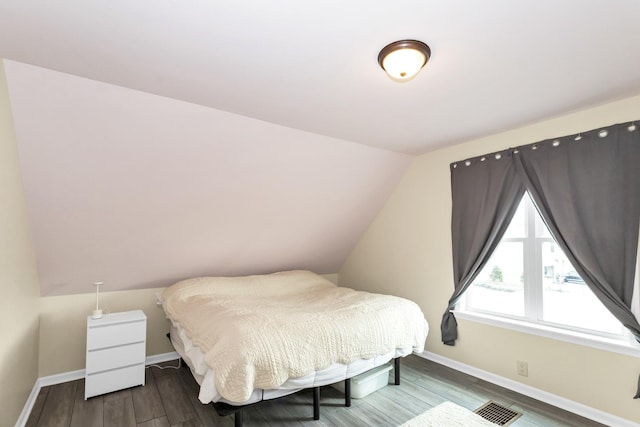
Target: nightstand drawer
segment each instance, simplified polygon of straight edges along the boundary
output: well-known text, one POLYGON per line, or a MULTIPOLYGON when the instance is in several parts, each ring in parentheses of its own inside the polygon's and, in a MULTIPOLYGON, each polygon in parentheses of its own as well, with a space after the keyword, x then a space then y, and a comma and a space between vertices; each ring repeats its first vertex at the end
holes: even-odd
POLYGON ((145 341, 137 343, 97 350, 91 350, 87 352, 86 369, 87 374, 92 374, 126 366, 137 364, 144 364, 145 360, 145 341))
POLYGON ((100 373, 87 375, 85 378, 85 399, 94 396, 122 389, 145 384, 145 373, 144 364, 134 366, 126 367, 119 369, 100 373))
POLYGON ((138 321, 133 321, 116 324, 96 325, 89 328, 87 336, 87 349, 90 350, 109 347, 146 340, 146 320, 140 320, 138 321))

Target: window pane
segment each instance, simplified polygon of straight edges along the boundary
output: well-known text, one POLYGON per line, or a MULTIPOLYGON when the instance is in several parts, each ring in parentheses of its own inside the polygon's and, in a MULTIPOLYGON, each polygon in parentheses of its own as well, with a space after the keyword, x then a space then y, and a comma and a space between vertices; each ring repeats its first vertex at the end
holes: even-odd
POLYGON ((466 292, 466 300, 467 308, 472 309, 516 316, 524 316, 523 258, 523 242, 501 242, 483 270, 466 292))
POLYGON ((607 310, 586 285, 583 280, 576 272, 564 254, 554 242, 542 242, 543 271, 543 320, 550 322, 607 333, 620 334, 622 330, 620 322, 607 310))
POLYGON ((536 208, 535 212, 536 220, 536 236, 542 238, 552 238, 551 234, 547 226, 543 220, 536 208))
POLYGON ((526 231, 525 224, 526 220, 525 213, 525 204, 526 200, 529 196, 525 194, 522 199, 519 205, 517 210, 514 215, 510 224, 503 237, 504 238, 521 238, 526 237, 526 231))

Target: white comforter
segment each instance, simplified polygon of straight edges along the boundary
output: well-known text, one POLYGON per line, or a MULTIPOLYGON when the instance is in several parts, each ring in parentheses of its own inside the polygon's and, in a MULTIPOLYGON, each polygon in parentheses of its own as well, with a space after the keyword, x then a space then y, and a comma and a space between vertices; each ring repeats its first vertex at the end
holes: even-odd
POLYGON ((426 335, 424 315, 415 303, 399 297, 361 292, 336 286, 324 278, 307 271, 292 271, 269 275, 228 278, 199 278, 182 281, 166 289, 162 296, 164 309, 171 321, 181 326, 190 338, 204 353, 207 364, 214 370, 217 390, 229 402, 245 402, 255 388, 270 389, 277 388, 289 378, 297 378, 337 363, 347 364, 358 359, 366 359, 398 349, 420 352, 424 350, 426 335))

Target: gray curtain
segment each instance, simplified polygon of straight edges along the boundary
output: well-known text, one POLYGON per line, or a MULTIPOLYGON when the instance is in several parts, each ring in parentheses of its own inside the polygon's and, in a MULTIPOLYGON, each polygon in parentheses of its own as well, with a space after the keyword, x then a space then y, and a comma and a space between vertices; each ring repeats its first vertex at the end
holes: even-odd
POLYGON ((579 140, 569 137, 546 141, 522 148, 513 157, 517 170, 548 228, 556 241, 585 282, 603 304, 640 342, 640 325, 631 311, 638 243, 638 235, 640 220, 640 131, 632 124, 622 124, 581 134, 579 140))
POLYGON ((569 136, 517 148, 501 154, 500 160, 493 154, 451 164, 452 194, 452 241, 455 288, 441 323, 442 341, 448 345, 454 345, 457 334, 457 323, 451 310, 488 260, 506 230, 526 187, 554 237, 589 287, 610 311, 640 340, 640 325, 630 310, 637 253, 640 216, 640 130, 634 123, 626 123, 584 133, 578 136, 569 136))
POLYGON ((482 269, 505 233, 524 193, 524 186, 518 177, 509 151, 471 159, 451 165, 452 207, 452 234, 455 289, 442 319, 441 327, 442 341, 447 345, 454 345, 457 335, 457 322, 454 315, 451 311, 458 302, 461 296, 482 269))

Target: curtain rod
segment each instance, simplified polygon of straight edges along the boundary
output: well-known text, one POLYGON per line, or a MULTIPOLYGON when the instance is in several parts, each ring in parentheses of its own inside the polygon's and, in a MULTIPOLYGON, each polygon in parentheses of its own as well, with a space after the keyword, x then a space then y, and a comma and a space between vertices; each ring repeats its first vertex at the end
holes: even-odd
POLYGON ((516 154, 521 150, 530 148, 535 150, 541 145, 546 145, 550 144, 555 147, 560 145, 565 142, 578 141, 582 140, 585 136, 589 136, 595 134, 602 139, 606 138, 609 134, 610 129, 615 127, 626 128, 629 133, 638 130, 638 126, 635 122, 640 122, 640 118, 629 122, 609 125, 597 128, 584 132, 580 132, 576 134, 571 134, 560 137, 551 138, 528 144, 514 147, 510 147, 494 152, 469 158, 451 163, 450 166, 453 170, 460 165, 470 166, 472 163, 483 162, 490 158, 497 160, 501 159, 505 153, 510 154, 516 154))

